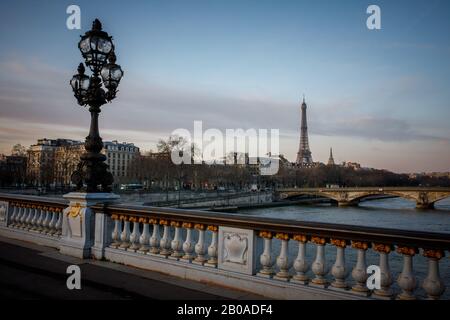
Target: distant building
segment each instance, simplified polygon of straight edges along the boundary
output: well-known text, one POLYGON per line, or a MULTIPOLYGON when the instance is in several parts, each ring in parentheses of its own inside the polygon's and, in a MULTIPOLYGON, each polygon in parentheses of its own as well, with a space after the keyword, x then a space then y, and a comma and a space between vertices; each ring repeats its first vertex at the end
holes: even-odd
POLYGON ((351 168, 355 170, 361 170, 361 165, 359 163, 353 162, 344 162, 343 161, 342 166, 346 168, 351 168))
POLYGON ((129 174, 129 166, 136 157, 140 155, 140 149, 132 143, 128 143, 126 142, 120 143, 116 140, 109 142, 104 142, 104 147, 101 152, 106 155, 106 163, 109 167, 109 170, 112 174, 114 178, 114 183, 117 187, 117 185, 125 183, 129 183, 131 178, 129 174))
POLYGON ((330 148, 330 154, 327 165, 330 166, 334 166, 335 164, 332 151, 332 148, 330 148))
POLYGON ((170 152, 149 152, 148 154, 141 156, 144 157, 148 157, 149 159, 156 160, 167 161, 171 160, 171 156, 170 152))
MULTIPOLYGON (((85 151, 84 142, 67 139, 39 139, 35 145, 30 146, 28 153, 28 159, 27 174, 29 182, 35 186, 54 186, 59 187, 71 185, 71 176, 80 161, 80 157, 85 151)), ((127 182, 128 172, 128 166, 130 162, 135 156, 139 154, 139 148, 130 143, 120 143, 115 140, 110 142, 104 142, 104 147, 101 152, 106 155, 106 162, 109 166, 109 170, 113 175, 116 185, 127 182)))
POLYGON ((63 139, 55 139, 57 140, 42 138, 44 139, 39 139, 35 145, 31 145, 27 152, 28 159, 27 160, 27 174, 29 183, 35 186, 44 186, 54 184, 54 176, 55 154, 56 147, 66 143, 69 140, 63 139))
POLYGON ((71 186, 71 177, 72 173, 76 170, 77 166, 80 161, 80 156, 85 152, 84 143, 80 141, 66 140, 65 142, 59 145, 55 148, 54 165, 54 180, 55 186, 60 187, 71 186))
POLYGON ((308 132, 307 121, 307 116, 306 112, 307 110, 307 106, 304 97, 303 102, 301 106, 301 124, 300 141, 299 150, 297 154, 296 165, 300 166, 304 166, 308 167, 313 165, 313 161, 311 152, 309 146, 308 132))

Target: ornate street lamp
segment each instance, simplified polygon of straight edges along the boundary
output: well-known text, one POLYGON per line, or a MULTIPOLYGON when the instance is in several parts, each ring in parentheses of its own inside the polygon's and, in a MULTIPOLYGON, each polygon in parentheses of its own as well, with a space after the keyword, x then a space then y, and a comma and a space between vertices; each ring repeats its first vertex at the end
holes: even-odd
POLYGON ((87 66, 91 69, 92 73, 90 77, 85 74, 85 68, 82 62, 80 63, 77 74, 72 77, 70 84, 72 88, 79 105, 84 106, 89 106, 89 111, 91 114, 91 121, 89 134, 86 138, 85 143, 85 148, 86 152, 80 157, 81 161, 78 165, 77 170, 72 174, 71 179, 79 191, 94 192, 110 192, 113 181, 113 176, 108 170, 108 166, 104 163, 106 156, 100 153, 103 147, 103 143, 99 134, 98 121, 98 116, 101 111, 100 107, 115 98, 118 86, 123 74, 121 67, 115 63, 116 61, 112 39, 106 32, 102 31, 102 26, 99 20, 97 19, 93 22, 92 29, 83 35, 78 45, 87 66))

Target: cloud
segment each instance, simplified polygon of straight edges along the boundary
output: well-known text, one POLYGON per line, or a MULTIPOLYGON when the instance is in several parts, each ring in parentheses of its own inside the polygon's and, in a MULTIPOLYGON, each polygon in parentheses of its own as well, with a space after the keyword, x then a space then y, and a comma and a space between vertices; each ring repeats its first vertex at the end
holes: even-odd
POLYGON ((417 141, 437 141, 450 142, 450 138, 446 137, 436 136, 423 133, 413 127, 407 121, 392 118, 372 117, 359 117, 361 118, 343 119, 335 119, 331 122, 319 121, 312 131, 315 134, 327 136, 336 136, 353 137, 363 139, 376 140, 388 142, 417 141))
MULTIPOLYGON (((178 128, 192 130, 194 120, 202 120, 204 129, 215 128, 223 130, 227 128, 253 128, 280 129, 281 139, 296 140, 299 135, 300 114, 299 101, 290 102, 273 100, 267 97, 247 96, 234 97, 215 94, 208 92, 153 83, 140 79, 130 72, 125 74, 117 99, 111 104, 104 105, 100 120, 101 135, 106 139, 128 140, 147 149, 152 148, 158 139, 168 136, 172 131, 178 128)), ((89 116, 87 110, 77 105, 68 82, 74 71, 56 69, 36 60, 17 59, 0 63, 0 147, 4 153, 15 142, 31 143, 42 137, 58 137, 84 139, 89 125, 89 116)), ((308 122, 311 135, 397 142, 408 141, 443 141, 447 144, 450 139, 427 133, 432 131, 425 128, 421 131, 406 121, 387 117, 368 117, 354 114, 362 100, 354 96, 349 96, 335 101, 320 99, 313 107, 308 109, 308 122)))

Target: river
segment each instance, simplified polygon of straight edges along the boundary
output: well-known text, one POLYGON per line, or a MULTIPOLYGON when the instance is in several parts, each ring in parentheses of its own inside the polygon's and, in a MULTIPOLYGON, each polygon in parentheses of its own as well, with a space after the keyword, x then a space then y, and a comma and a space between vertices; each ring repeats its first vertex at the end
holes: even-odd
POLYGON ((370 226, 377 227, 412 230, 436 232, 450 233, 450 198, 448 198, 436 203, 435 209, 425 210, 419 210, 415 209, 415 203, 401 198, 392 198, 379 200, 362 202, 356 207, 338 207, 327 204, 305 205, 297 205, 273 208, 243 209, 238 212, 242 214, 265 217, 303 221, 308 221, 370 226))

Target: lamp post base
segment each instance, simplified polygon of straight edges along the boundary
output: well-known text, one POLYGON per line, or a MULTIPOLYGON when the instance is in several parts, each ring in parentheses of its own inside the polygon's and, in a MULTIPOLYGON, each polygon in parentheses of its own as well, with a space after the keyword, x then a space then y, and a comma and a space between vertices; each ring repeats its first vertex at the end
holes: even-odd
POLYGON ((94 244, 94 236, 97 232, 97 228, 104 228, 105 224, 96 223, 96 215, 92 209, 92 206, 104 203, 114 202, 121 197, 112 193, 91 193, 73 192, 62 196, 70 201, 69 205, 63 212, 62 237, 61 241, 60 252, 64 254, 80 258, 87 258, 91 256, 91 248, 95 245, 96 249, 101 249, 105 244, 107 239, 96 239, 94 244))

